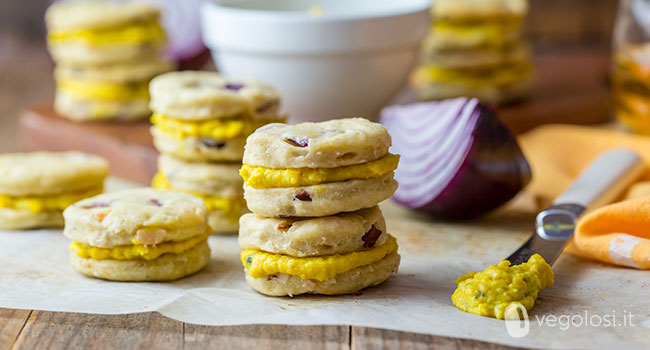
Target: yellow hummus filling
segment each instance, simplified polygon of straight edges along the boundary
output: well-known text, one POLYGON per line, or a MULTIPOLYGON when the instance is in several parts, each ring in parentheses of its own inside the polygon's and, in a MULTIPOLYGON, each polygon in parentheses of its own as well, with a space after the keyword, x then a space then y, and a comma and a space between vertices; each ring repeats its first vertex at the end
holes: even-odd
POLYGON ((244 164, 240 170, 240 175, 244 178, 245 185, 255 188, 280 188, 315 185, 325 183, 343 181, 354 179, 363 179, 376 178, 395 170, 397 168, 400 155, 389 154, 377 160, 361 164, 331 168, 298 168, 276 169, 244 164))
POLYGON ((464 85, 475 88, 507 86, 526 79, 531 75, 532 69, 529 63, 523 62, 509 66, 495 67, 490 67, 490 69, 482 70, 455 69, 451 68, 440 67, 433 65, 423 65, 418 67, 414 73, 413 79, 416 84, 439 83, 455 83, 464 85))
POLYGON ((81 41, 91 45, 103 45, 119 43, 138 44, 148 43, 165 40, 165 32, 156 18, 144 21, 140 21, 112 27, 75 30, 55 30, 48 33, 48 42, 52 44, 69 41, 81 41))
POLYGON ((37 213, 55 211, 61 211, 70 205, 80 200, 99 194, 103 192, 102 186, 100 186, 82 191, 65 193, 51 196, 17 196, 17 197, 0 194, 0 208, 3 208, 19 210, 28 210, 33 213, 37 213))
POLYGON ((172 188, 167 178, 161 172, 157 172, 152 180, 152 187, 160 189, 175 190, 189 193, 204 200, 207 211, 222 211, 230 223, 237 223, 241 215, 244 204, 243 198, 239 197, 226 198, 222 197, 211 196, 195 192, 176 189, 172 188))
POLYGON ((58 78, 56 82, 57 87, 60 91, 64 91, 84 99, 92 100, 97 99, 115 101, 149 100, 148 82, 132 83, 127 83, 123 84, 83 79, 62 78, 58 78))
POLYGON ((532 308, 537 297, 542 290, 554 284, 554 274, 551 268, 540 255, 535 254, 525 263, 511 267, 508 260, 501 261, 498 265, 492 265, 480 273, 471 272, 461 276, 455 282, 459 285, 451 297, 454 305, 463 311, 479 315, 504 319, 506 308, 511 305, 520 304, 528 310, 532 308))
POLYGON ((261 278, 280 273, 297 276, 304 280, 313 280, 324 281, 332 279, 337 275, 351 270, 356 268, 374 263, 382 259, 386 256, 397 251, 398 247, 396 240, 393 236, 389 235, 386 244, 364 251, 354 252, 346 254, 337 254, 324 256, 306 257, 294 257, 282 254, 272 253, 254 249, 243 250, 240 256, 242 263, 252 278, 261 278))
POLYGON ((132 241, 133 245, 119 246, 108 248, 103 248, 91 246, 80 242, 72 242, 69 247, 70 250, 79 256, 86 259, 103 260, 111 259, 118 260, 131 260, 136 259, 153 260, 164 254, 179 254, 190 249, 195 246, 205 241, 211 234, 197 236, 186 240, 175 242, 166 242, 155 245, 145 245, 140 243, 135 239, 132 241))
POLYGON ((176 138, 181 140, 187 137, 209 137, 221 140, 225 140, 248 136, 259 126, 253 120, 247 119, 215 119, 196 121, 181 120, 156 113, 151 117, 151 122, 158 127, 164 132, 176 138))

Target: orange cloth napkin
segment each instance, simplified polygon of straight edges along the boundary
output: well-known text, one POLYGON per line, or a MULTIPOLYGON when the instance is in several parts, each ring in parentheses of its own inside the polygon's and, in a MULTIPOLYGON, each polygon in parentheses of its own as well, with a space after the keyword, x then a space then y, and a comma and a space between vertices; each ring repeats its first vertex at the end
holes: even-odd
POLYGON ((567 249, 570 252, 584 257, 615 264, 643 269, 650 269, 650 170, 650 137, 629 134, 615 130, 579 126, 559 125, 547 125, 535 129, 521 136, 519 142, 533 170, 533 179, 527 190, 534 195, 541 209, 549 204, 570 185, 574 178, 598 155, 608 150, 616 148, 629 148, 637 151, 646 165, 646 170, 639 180, 631 186, 621 199, 631 199, 597 209, 587 214, 580 219, 572 242, 567 249))

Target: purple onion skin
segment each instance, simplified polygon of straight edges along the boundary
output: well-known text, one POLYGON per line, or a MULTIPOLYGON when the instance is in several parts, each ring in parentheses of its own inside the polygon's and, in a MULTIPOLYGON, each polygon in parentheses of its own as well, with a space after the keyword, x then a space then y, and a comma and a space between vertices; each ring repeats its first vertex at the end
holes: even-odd
POLYGON ((439 195, 428 204, 416 209, 439 218, 456 220, 473 219, 499 207, 507 202, 523 189, 530 181, 532 176, 530 167, 513 135, 501 121, 491 108, 480 105, 481 115, 472 134, 473 142, 460 168, 451 181, 439 195))

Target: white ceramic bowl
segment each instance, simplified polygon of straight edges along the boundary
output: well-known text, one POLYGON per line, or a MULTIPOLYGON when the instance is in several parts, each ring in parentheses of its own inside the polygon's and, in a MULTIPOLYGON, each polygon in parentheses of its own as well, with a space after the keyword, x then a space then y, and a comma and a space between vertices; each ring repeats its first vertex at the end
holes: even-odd
POLYGON ((203 40, 210 49, 218 69, 228 76, 235 78, 256 78, 274 85, 283 94, 283 105, 292 122, 325 120, 350 116, 361 116, 376 120, 380 109, 403 87, 415 60, 420 42, 429 28, 429 0, 224 0, 204 2, 201 10, 203 40))

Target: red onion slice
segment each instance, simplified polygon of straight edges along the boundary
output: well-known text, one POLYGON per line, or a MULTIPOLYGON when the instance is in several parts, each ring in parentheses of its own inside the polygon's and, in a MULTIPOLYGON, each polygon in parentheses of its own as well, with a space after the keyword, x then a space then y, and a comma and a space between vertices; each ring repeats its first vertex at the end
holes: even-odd
POLYGON ((386 126, 393 139, 391 152, 402 155, 395 177, 400 185, 393 198, 397 202, 410 208, 427 212, 443 218, 469 218, 483 214, 505 203, 523 188, 530 179, 530 168, 513 136, 490 108, 480 104, 477 99, 458 98, 437 102, 425 102, 385 108, 382 112, 380 122, 386 126))

